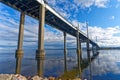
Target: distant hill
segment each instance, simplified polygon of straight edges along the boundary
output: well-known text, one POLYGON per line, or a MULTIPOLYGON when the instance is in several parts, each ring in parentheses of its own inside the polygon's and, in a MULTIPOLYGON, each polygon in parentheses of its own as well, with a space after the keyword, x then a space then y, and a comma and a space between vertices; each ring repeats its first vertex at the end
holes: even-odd
POLYGON ((101 47, 98 49, 102 50, 113 49, 120 49, 120 47, 101 47))

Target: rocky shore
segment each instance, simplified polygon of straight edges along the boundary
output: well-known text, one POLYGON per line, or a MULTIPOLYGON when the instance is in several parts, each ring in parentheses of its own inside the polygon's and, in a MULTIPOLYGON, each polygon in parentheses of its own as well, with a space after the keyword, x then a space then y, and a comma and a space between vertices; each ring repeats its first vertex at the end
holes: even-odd
MULTIPOLYGON (((63 80, 61 79, 57 79, 54 77, 43 78, 36 75, 37 76, 30 77, 26 77, 19 74, 0 74, 0 80, 63 80)), ((76 78, 74 79, 66 79, 69 80, 82 80, 80 78, 76 78)))

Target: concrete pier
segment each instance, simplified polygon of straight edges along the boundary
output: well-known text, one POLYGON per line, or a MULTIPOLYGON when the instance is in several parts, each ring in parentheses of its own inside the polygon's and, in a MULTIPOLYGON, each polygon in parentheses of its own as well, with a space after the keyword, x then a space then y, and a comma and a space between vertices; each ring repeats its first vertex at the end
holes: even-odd
POLYGON ((82 64, 82 52, 81 41, 79 39, 80 51, 80 60, 81 62, 80 63, 82 64))
POLYGON ((37 72, 38 70, 37 74, 41 77, 44 77, 44 59, 41 59, 37 60, 37 66, 40 66, 38 67, 37 68, 37 72))
POLYGON ((93 56, 95 55, 94 46, 92 46, 92 50, 93 56))
POLYGON ((87 56, 90 63, 90 50, 89 41, 88 39, 86 43, 87 49, 87 56))
POLYGON ((19 31, 18 42, 18 46, 16 52, 15 59, 16 57, 16 68, 15 72, 16 74, 20 74, 21 66, 21 60, 23 56, 23 50, 22 49, 23 43, 24 29, 24 23, 25 15, 22 11, 20 17, 19 31))
MULTIPOLYGON (((80 58, 81 54, 80 45, 79 32, 79 28, 77 28, 77 40, 76 38, 77 42, 77 62, 78 66, 79 74, 81 74, 81 62, 80 58)), ((78 76, 81 78, 81 75, 78 76)))
POLYGON ((41 76, 41 72, 40 63, 40 59, 44 59, 45 55, 44 46, 44 31, 45 17, 45 8, 43 4, 41 4, 39 8, 39 25, 38 38, 38 50, 36 52, 37 68, 37 72, 38 70, 37 74, 40 76, 41 76))
POLYGON ((92 76, 91 63, 90 50, 89 40, 88 39, 86 45, 87 43, 87 50, 88 62, 90 63, 89 66, 89 71, 90 69, 89 76, 89 80, 93 80, 92 79, 91 75, 92 76))
POLYGON ((66 33, 64 31, 64 70, 66 73, 67 69, 67 50, 66 37, 66 33))

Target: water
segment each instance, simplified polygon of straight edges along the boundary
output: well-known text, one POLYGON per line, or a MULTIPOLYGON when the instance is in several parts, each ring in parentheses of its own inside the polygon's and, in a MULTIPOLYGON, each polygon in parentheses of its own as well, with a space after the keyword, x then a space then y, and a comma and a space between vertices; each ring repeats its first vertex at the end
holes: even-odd
MULTIPOLYGON (((63 58, 64 58, 63 50, 46 50, 46 56, 44 62, 43 60, 44 64, 44 70, 43 68, 44 73, 44 76, 48 77, 49 76, 53 76, 57 77, 61 75, 62 73, 63 75, 64 69, 64 62, 63 58)), ((37 64, 35 58, 35 50, 24 50, 24 56, 22 62, 22 68, 21 73, 24 75, 28 76, 32 76, 36 74, 37 72, 37 64)), ((0 73, 14 73, 15 71, 15 63, 16 59, 15 58, 15 51, 0 51, 0 73)), ((76 62, 77 58, 76 60, 76 50, 69 50, 67 56, 69 57, 67 58, 68 64, 68 70, 72 69, 72 67, 75 67, 77 63, 76 62)))
MULTIPOLYGON (((120 50, 101 50, 98 52, 100 52, 99 56, 91 63, 92 73, 92 80, 120 80, 120 57, 119 59, 120 55, 120 50)), ((84 77, 88 78, 89 74, 89 70, 90 69, 86 68, 83 73, 84 77)))
MULTIPOLYGON (((120 80, 120 50, 100 50, 99 52, 99 56, 94 60, 92 61, 91 66, 91 73, 90 72, 90 66, 85 67, 82 74, 82 78, 85 79, 89 80, 90 78, 91 77, 92 80, 120 80)), ((59 77, 64 73, 64 62, 63 58, 64 58, 63 50, 46 50, 46 57, 44 61, 43 60, 44 65, 43 72, 46 77, 50 76, 59 77)), ((24 57, 22 61, 22 66, 21 73, 26 76, 32 76, 36 74, 37 72, 37 64, 35 58, 35 50, 24 50, 24 57)), ((15 51, 7 50, 1 50, 0 53, 0 73, 14 73, 15 71, 15 62, 16 60, 14 56, 15 55, 15 51)), ((69 72, 77 67, 77 61, 76 50, 71 49, 73 50, 68 50, 67 57, 67 68, 69 72)), ((86 51, 83 50, 82 53, 83 53, 82 57, 85 59, 87 59, 87 55, 86 51)), ((92 55, 92 52, 91 53, 92 55)))
POLYGON ((93 80, 120 80, 120 57, 119 59, 120 55, 120 50, 102 50, 101 49, 100 54, 96 60, 92 62, 92 70, 93 80))

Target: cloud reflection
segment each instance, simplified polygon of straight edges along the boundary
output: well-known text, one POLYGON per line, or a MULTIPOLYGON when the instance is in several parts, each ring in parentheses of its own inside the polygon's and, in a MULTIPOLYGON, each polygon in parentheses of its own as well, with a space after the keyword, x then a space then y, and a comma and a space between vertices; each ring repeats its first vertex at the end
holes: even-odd
POLYGON ((120 68, 119 63, 120 65, 119 61, 120 63, 120 57, 119 59, 120 55, 119 52, 120 54, 119 50, 103 50, 105 51, 100 51, 100 56, 99 54, 98 60, 97 58, 94 62, 93 60, 92 67, 92 74, 95 75, 101 75, 111 73, 116 74, 120 74, 120 68))

